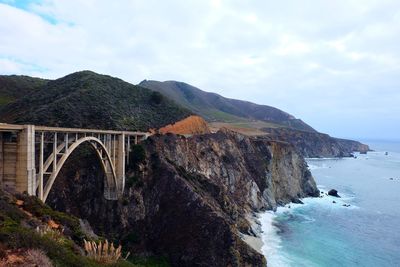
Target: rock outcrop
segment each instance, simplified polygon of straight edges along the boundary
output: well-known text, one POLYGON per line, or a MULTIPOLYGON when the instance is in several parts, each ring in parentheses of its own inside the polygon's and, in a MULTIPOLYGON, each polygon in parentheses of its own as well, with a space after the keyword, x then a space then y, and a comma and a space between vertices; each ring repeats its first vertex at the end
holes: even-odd
POLYGON ((246 217, 250 212, 268 209, 274 209, 279 205, 308 196, 318 196, 319 192, 302 156, 295 151, 292 146, 284 143, 250 138, 228 131, 221 131, 215 134, 198 135, 188 138, 171 134, 152 137, 143 144, 146 152, 145 160, 131 167, 132 171, 127 179, 126 192, 120 201, 107 201, 102 198, 102 174, 95 157, 85 149, 75 153, 56 182, 48 199, 49 204, 53 207, 73 214, 89 221, 96 233, 111 238, 122 240, 124 246, 136 250, 166 256, 173 266, 266 266, 264 257, 241 240, 239 232, 248 233, 252 230, 246 217))
POLYGON ((332 189, 328 191, 328 195, 333 196, 339 198, 341 197, 338 195, 338 191, 334 189, 332 189))
POLYGON ((295 146, 298 151, 305 157, 319 157, 317 158, 326 157, 350 157, 355 152, 365 153, 370 150, 369 146, 356 141, 343 139, 334 138, 326 134, 316 132, 300 131, 287 128, 264 128, 263 130, 271 140, 278 140, 287 142, 295 146))

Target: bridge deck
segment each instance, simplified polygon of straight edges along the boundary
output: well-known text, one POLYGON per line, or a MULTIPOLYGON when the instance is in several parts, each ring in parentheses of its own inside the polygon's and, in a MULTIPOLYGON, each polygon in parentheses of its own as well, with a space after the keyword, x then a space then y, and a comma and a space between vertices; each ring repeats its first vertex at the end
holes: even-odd
MULTIPOLYGON (((39 126, 35 126, 35 131, 47 131, 52 132, 73 133, 86 133, 107 134, 120 134, 124 133, 125 135, 148 136, 151 134, 147 132, 130 131, 126 131, 106 130, 93 129, 77 128, 69 128, 57 127, 39 126)), ((0 130, 1 132, 8 131, 19 131, 24 129, 24 125, 10 124, 0 123, 0 130)))

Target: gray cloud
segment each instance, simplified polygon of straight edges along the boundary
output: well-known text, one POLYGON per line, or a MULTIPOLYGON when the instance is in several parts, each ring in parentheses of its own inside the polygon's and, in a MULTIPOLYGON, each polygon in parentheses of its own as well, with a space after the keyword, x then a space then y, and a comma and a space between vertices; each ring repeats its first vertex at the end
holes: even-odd
POLYGON ((222 0, 202 1, 127 1, 60 1, 46 0, 36 2, 23 8, 13 7, 13 1, 0 5, 0 72, 6 74, 14 73, 56 78, 77 70, 88 69, 120 77, 134 83, 147 79, 185 81, 208 91, 214 91, 229 97, 244 99, 281 108, 301 118, 321 131, 343 137, 399 138, 400 66, 400 4, 397 0, 295 1, 226 1, 222 0))

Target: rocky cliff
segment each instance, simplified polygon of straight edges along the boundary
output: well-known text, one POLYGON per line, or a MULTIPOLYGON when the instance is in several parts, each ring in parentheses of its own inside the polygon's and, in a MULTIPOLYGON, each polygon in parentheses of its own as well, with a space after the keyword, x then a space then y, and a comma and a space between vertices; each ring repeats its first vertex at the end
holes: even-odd
POLYGON ((263 130, 271 140, 278 140, 290 143, 305 157, 350 157, 355 152, 365 153, 370 150, 369 146, 356 141, 343 139, 334 138, 326 134, 315 132, 300 131, 287 128, 264 128, 263 130))
POLYGON ((48 199, 49 204, 53 207, 73 214, 88 220, 97 233, 113 239, 122 240, 124 246, 137 252, 150 253, 166 256, 173 266, 266 266, 264 257, 241 240, 238 232, 251 233, 250 225, 246 218, 249 213, 265 209, 273 209, 277 206, 302 197, 318 195, 318 190, 303 158, 288 144, 260 139, 253 139, 228 131, 219 131, 218 133, 195 136, 187 138, 170 134, 152 137, 144 143, 145 157, 138 157, 131 162, 126 191, 121 201, 107 201, 102 198, 102 187, 103 175, 94 154, 87 147, 75 152, 56 181, 48 199))

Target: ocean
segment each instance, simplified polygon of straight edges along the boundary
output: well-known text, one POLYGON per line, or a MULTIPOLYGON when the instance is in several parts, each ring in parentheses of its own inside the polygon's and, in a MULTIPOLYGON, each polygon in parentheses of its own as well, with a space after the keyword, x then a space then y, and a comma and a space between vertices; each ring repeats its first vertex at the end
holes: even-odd
POLYGON ((308 164, 320 190, 324 193, 322 198, 311 198, 303 199, 304 205, 298 204, 291 204, 278 208, 277 212, 268 211, 259 215, 262 228, 262 239, 264 243, 262 250, 267 259, 269 267, 278 267, 293 266, 297 267, 354 266, 372 267, 400 266, 400 143, 366 142, 376 151, 363 155, 357 154, 357 158, 330 159, 307 159, 308 164), (332 188, 337 189, 341 198, 337 198, 324 194, 332 188), (348 208, 342 205, 350 205, 348 208))

